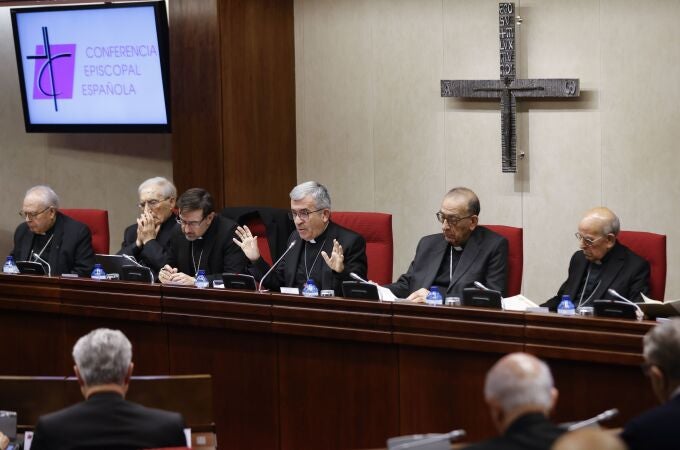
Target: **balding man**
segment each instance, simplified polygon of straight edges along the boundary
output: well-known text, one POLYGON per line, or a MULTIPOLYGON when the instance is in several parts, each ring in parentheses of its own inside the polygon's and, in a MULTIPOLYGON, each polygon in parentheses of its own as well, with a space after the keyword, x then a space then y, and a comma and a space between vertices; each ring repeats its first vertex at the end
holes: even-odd
POLYGON ((547 417, 555 405, 558 394, 553 385, 553 378, 547 365, 533 356, 525 353, 514 353, 501 358, 488 373, 486 378, 484 392, 494 425, 501 435, 493 439, 466 447, 471 450, 548 450, 553 443, 564 431, 549 421, 547 417))
POLYGON ((505 238, 478 224, 480 209, 479 199, 473 191, 464 187, 457 187, 449 191, 443 199, 440 210, 435 214, 443 232, 423 237, 418 244, 415 256, 407 272, 394 283, 386 285, 397 297, 419 302, 424 302, 431 286, 438 286, 441 293, 462 298, 464 288, 474 287, 474 282, 478 281, 489 288, 504 293, 506 288, 508 243, 505 238))
POLYGON ((651 449, 656 450, 674 450, 680 447, 680 384, 680 319, 675 319, 660 324, 653 328, 645 335, 643 343, 643 353, 645 361, 643 368, 650 381, 653 390, 657 398, 662 405, 652 409, 633 419, 624 427, 622 437, 631 450, 651 449))
POLYGON ((53 275, 72 273, 82 276, 89 276, 94 265, 94 255, 92 247, 90 230, 87 226, 64 215, 58 211, 59 205, 59 199, 56 193, 48 186, 40 185, 30 188, 26 193, 22 207, 19 213, 25 221, 17 227, 14 236, 14 247, 11 253, 15 260, 40 262, 45 261, 49 264, 49 270, 53 275))
POLYGON ((551 450, 626 450, 627 448, 623 441, 612 432, 601 429, 598 427, 588 427, 564 434, 554 444, 551 450))
POLYGON ((575 235, 580 244, 580 250, 573 254, 570 262, 567 280, 562 284, 556 296, 546 302, 543 306, 547 306, 554 311, 561 300, 562 295, 568 294, 577 308, 583 306, 592 306, 592 302, 597 299, 616 299, 608 294, 608 289, 613 289, 623 296, 635 302, 642 302, 641 294, 648 292, 648 285, 650 268, 648 262, 617 241, 617 236, 620 230, 619 218, 608 208, 598 207, 587 212, 578 225, 578 231, 575 235))

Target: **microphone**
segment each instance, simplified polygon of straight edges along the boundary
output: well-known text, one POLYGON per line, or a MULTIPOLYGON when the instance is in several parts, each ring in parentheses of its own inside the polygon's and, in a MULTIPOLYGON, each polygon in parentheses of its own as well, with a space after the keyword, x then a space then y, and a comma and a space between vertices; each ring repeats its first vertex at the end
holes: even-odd
POLYGON ((293 241, 286 250, 276 262, 274 262, 270 268, 261 279, 258 288, 258 292, 261 293, 263 292, 262 289, 263 282, 286 255, 295 245, 297 241, 293 241))
POLYGON ((449 444, 465 436, 466 432, 462 429, 458 429, 445 434, 418 435, 402 436, 388 439, 388 450, 402 450, 424 448, 431 448, 438 443, 446 441, 448 449, 449 444))
POLYGON ((620 410, 613 408, 605 411, 589 419, 571 424, 567 429, 568 431, 572 431, 576 430, 596 424, 603 421, 606 421, 618 415, 620 410))
POLYGON ((475 280, 473 284, 478 288, 482 290, 489 291, 491 291, 491 289, 490 289, 484 285, 480 282, 475 280))
POLYGON ((354 272, 350 272, 349 276, 355 280, 364 283, 369 283, 368 281, 362 278, 355 273, 354 272))
POLYGON ((619 294, 615 289, 609 288, 607 291, 609 294, 627 303, 632 305, 636 308, 638 317, 639 319, 637 320, 641 320, 644 315, 644 314, 639 306, 635 303, 619 294))
POLYGON ((144 266, 138 262, 137 262, 135 258, 131 256, 126 254, 122 254, 123 257, 134 264, 135 265, 139 267, 143 267, 147 268, 148 267, 144 266))
POLYGON ((37 253, 33 252, 31 252, 31 259, 36 259, 42 264, 46 265, 48 270, 48 277, 51 277, 51 267, 49 263, 42 258, 37 253))

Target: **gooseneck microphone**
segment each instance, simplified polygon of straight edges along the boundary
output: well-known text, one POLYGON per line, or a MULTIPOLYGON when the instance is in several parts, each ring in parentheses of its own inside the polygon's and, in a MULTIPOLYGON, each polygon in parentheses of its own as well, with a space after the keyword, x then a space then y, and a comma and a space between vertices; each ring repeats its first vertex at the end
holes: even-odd
POLYGON ((625 302, 634 306, 639 314, 644 315, 640 307, 635 303, 619 294, 615 289, 609 288, 607 291, 609 294, 625 302))
POLYGON ((144 266, 138 262, 137 262, 135 258, 131 256, 126 254, 122 254, 123 257, 134 264, 135 265, 139 267, 145 267, 146 269, 146 266, 144 266))
POLYGON ((619 410, 615 408, 605 411, 591 418, 571 424, 567 429, 569 431, 573 431, 605 421, 611 419, 619 414, 619 410))
POLYGON ((48 274, 47 272, 48 277, 51 277, 51 267, 49 263, 45 260, 38 254, 34 252, 31 252, 31 259, 35 259, 42 264, 46 265, 48 270, 48 274))
POLYGON ((270 268, 261 279, 258 288, 258 292, 262 294, 262 286, 264 281, 277 266, 280 262, 286 255, 295 245, 297 241, 293 241, 286 250, 276 262, 274 262, 270 268))
POLYGON ((491 289, 490 289, 484 285, 480 282, 475 280, 473 284, 478 288, 482 290, 489 291, 491 291, 491 289))
POLYGON ((353 272, 350 272, 349 276, 355 280, 364 283, 369 283, 368 281, 360 277, 360 276, 353 272))

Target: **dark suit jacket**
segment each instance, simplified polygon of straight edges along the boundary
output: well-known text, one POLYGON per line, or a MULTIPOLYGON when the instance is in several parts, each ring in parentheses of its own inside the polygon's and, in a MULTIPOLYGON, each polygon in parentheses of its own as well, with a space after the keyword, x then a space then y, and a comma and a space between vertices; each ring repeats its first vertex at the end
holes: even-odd
MULTIPOLYGON (((322 259, 322 278, 317 287, 321 290, 333 289, 338 297, 342 294, 342 282, 351 280, 349 273, 353 272, 363 278, 367 275, 367 262, 365 250, 366 246, 365 240, 362 236, 331 221, 326 230, 326 241, 322 249, 330 256, 333 248, 333 240, 335 239, 342 245, 344 258, 344 270, 341 274, 334 272, 322 259)), ((278 289, 282 286, 293 287, 302 287, 294 286, 297 270, 303 248, 302 241, 297 231, 293 231, 288 238, 287 248, 294 240, 295 245, 274 270, 266 279, 264 285, 268 288, 274 290, 278 289)), ((258 281, 271 267, 261 258, 249 267, 252 273, 258 281)))
POLYGON ((181 414, 148 408, 125 400, 118 394, 113 392, 106 392, 93 395, 85 401, 59 411, 40 417, 37 423, 31 449, 36 450, 105 449, 126 450, 165 447, 187 446, 183 431, 184 421, 181 414))
MULTIPOLYGON (((84 224, 58 212, 53 228, 53 239, 50 245, 51 250, 47 261, 50 265, 52 275, 58 276, 64 273, 75 273, 81 276, 90 276, 94 263, 94 253, 92 248, 91 235, 89 228, 84 224)), ((14 247, 11 254, 16 261, 22 261, 29 260, 34 235, 25 222, 17 227, 14 236, 14 247)))
POLYGON ((628 422, 624 428, 621 436, 628 446, 629 450, 676 450, 680 445, 680 404, 680 395, 677 395, 664 404, 648 411, 628 422))
POLYGON ((161 268, 167 263, 171 237, 176 233, 179 228, 175 215, 171 215, 161 226, 155 239, 150 240, 140 248, 136 246, 137 230, 137 225, 136 223, 127 227, 124 233, 124 240, 121 248, 118 252, 119 255, 126 254, 134 257, 140 263, 152 269, 153 273, 157 275, 161 268))
POLYGON ((520 417, 511 424, 502 436, 466 447, 465 450, 549 450, 555 440, 566 431, 559 428, 548 420, 543 414, 537 413, 531 413, 520 417))
MULTIPOLYGON (((491 289, 500 291, 504 294, 506 288, 508 243, 505 238, 482 226, 477 226, 470 235, 454 271, 452 288, 448 294, 463 299, 463 289, 467 287, 474 287, 474 281, 478 281, 491 289)), ((423 237, 418 244, 415 256, 407 272, 400 277, 396 282, 386 285, 398 298, 405 298, 413 292, 421 288, 429 289, 432 285, 449 244, 441 233, 423 237)))
MULTIPOLYGON (((642 302, 641 293, 647 293, 649 288, 648 284, 650 268, 648 262, 617 241, 604 261, 599 285, 593 292, 591 299, 617 299, 606 292, 610 288, 615 290, 624 297, 636 302, 642 302)), ((578 305, 580 293, 579 287, 586 274, 588 263, 582 251, 575 252, 570 261, 567 280, 562 284, 556 296, 552 298, 542 305, 550 308, 554 312, 561 300, 562 295, 569 294, 574 305, 578 305)))
MULTIPOLYGON (((216 214, 214 219, 202 238, 202 246, 203 252, 200 258, 200 268, 205 270, 208 280, 221 279, 222 273, 244 273, 248 262, 242 250, 232 240, 235 236, 236 222, 216 214)), ((187 240, 179 227, 171 238, 169 257, 167 264, 190 276, 195 276, 191 250, 191 241, 187 240)), ((200 251, 196 250, 196 263, 198 263, 200 251)))
POLYGON ((220 214, 233 220, 240 224, 244 224, 250 219, 254 217, 259 217, 264 225, 266 230, 267 240, 273 261, 277 260, 286 250, 286 243, 290 235, 295 229, 294 223, 288 216, 289 209, 266 207, 254 207, 247 206, 243 207, 227 207, 222 210, 220 214))

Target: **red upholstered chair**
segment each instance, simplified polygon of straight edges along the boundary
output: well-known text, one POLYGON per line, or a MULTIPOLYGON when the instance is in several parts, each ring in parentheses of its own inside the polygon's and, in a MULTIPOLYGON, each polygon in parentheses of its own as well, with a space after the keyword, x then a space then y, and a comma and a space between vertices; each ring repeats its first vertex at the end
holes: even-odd
POLYGON ((88 226, 91 232, 92 238, 92 246, 95 254, 108 254, 110 239, 109 234, 108 211, 96 209, 59 209, 60 212, 88 226))
POLYGON ((247 226, 254 236, 257 236, 257 242, 261 257, 270 265, 273 262, 267 236, 266 227, 259 216, 254 216, 245 221, 245 225, 247 226))
POLYGON ((393 249, 392 214, 365 212, 344 212, 332 211, 331 216, 332 221, 361 235, 366 241, 366 251, 368 267, 368 279, 380 284, 392 283, 393 249))
POLYGON ((648 261, 650 265, 649 291, 648 296, 654 299, 663 300, 665 293, 667 263, 666 250, 666 235, 647 232, 633 231, 620 231, 617 238, 620 242, 634 252, 648 261))
POLYGON ((521 228, 499 225, 483 225, 486 227, 504 237, 508 240, 508 272, 505 296, 513 296, 521 293, 523 268, 523 229, 521 228))

